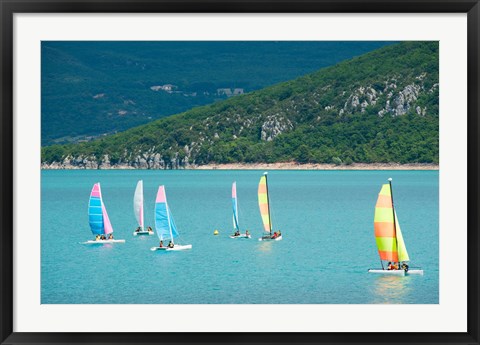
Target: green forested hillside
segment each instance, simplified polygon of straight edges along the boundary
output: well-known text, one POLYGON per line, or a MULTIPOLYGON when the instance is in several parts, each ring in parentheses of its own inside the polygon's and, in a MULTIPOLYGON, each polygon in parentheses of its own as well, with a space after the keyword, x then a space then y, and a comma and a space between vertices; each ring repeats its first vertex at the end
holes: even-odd
POLYGON ((195 164, 243 162, 282 162, 286 161, 347 164, 354 162, 371 163, 387 162, 410 163, 438 163, 439 152, 438 131, 439 122, 438 103, 438 42, 405 42, 389 46, 291 81, 282 83, 207 106, 201 107, 91 142, 73 145, 47 147, 42 149, 43 167, 85 167, 90 168, 118 166, 129 166, 143 168, 177 168, 195 164))
POLYGON ((360 41, 348 42, 306 41, 92 41, 43 41, 41 46, 42 56, 42 103, 42 146, 63 143, 83 141, 124 130, 199 106, 227 99, 229 91, 248 92, 301 76, 392 43, 379 41, 375 42, 360 41), (169 85, 172 89, 163 89, 169 85))

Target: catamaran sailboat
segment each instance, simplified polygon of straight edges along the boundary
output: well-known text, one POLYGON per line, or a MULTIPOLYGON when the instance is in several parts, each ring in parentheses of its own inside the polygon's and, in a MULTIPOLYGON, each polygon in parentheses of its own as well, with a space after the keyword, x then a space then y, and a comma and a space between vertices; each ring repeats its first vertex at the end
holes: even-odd
POLYGON ((155 208, 155 227, 159 240, 164 244, 161 246, 151 248, 152 251, 160 250, 167 251, 177 251, 184 250, 193 248, 191 244, 187 245, 174 244, 174 238, 177 238, 179 235, 173 217, 168 205, 164 186, 163 185, 159 187, 157 194, 155 208), (171 244, 166 244, 165 241, 169 240, 171 244))
POLYGON ((391 179, 392 178, 388 178, 389 183, 383 185, 379 194, 375 208, 374 225, 375 236, 381 263, 383 269, 369 269, 368 272, 371 273, 402 276, 415 274, 419 275, 423 275, 423 270, 410 268, 408 267, 407 263, 410 259, 405 244, 394 206, 391 179), (391 264, 385 270, 385 263, 391 264))
POLYGON ((240 231, 238 217, 238 205, 236 187, 236 182, 233 182, 232 187, 232 200, 233 216, 233 220, 234 234, 229 236, 231 237, 229 238, 251 238, 251 235, 247 233, 248 232, 242 234, 240 231))
POLYGON ((138 228, 133 233, 134 236, 141 235, 152 235, 154 234, 153 230, 151 231, 144 229, 144 211, 143 206, 144 202, 143 193, 143 181, 139 180, 136 187, 134 195, 134 202, 133 202, 135 218, 136 218, 138 224, 138 228))
POLYGON ((273 240, 277 241, 282 240, 282 236, 279 231, 272 234, 272 227, 270 210, 270 206, 268 190, 267 175, 266 171, 262 177, 261 177, 258 188, 258 201, 263 224, 264 226, 264 232, 261 238, 259 238, 259 241, 268 241, 273 240))
POLYGON ((96 236, 96 240, 91 240, 81 243, 84 244, 95 244, 118 243, 123 243, 126 241, 124 239, 118 240, 113 238, 113 229, 106 210, 102 197, 101 192, 100 183, 95 183, 90 194, 88 210, 89 223, 92 233, 96 236), (103 237, 104 239, 100 239, 103 237))

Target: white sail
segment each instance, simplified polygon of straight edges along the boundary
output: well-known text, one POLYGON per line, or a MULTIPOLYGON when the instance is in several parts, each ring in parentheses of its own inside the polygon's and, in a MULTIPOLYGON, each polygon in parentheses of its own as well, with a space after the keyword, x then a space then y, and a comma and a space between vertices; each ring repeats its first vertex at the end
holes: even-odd
POLYGON ((143 181, 141 180, 139 181, 138 181, 134 196, 134 212, 137 222, 143 232, 144 228, 144 221, 143 200, 143 181))
POLYGON ((236 182, 233 182, 232 187, 232 197, 233 217, 233 227, 235 231, 240 231, 239 227, 238 214, 238 205, 236 187, 236 182))

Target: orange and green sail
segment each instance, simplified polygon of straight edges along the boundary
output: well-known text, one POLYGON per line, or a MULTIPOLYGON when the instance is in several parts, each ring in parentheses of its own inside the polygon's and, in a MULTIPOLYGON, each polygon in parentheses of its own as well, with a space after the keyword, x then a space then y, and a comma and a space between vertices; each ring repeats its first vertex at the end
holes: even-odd
POLYGON ((264 231, 270 233, 272 228, 271 226, 271 222, 269 208, 269 203, 268 192, 267 179, 266 172, 261 178, 259 183, 258 190, 258 201, 261 215, 264 227, 264 231))
POLYGON ((390 184, 384 184, 382 187, 378 197, 375 209, 374 222, 374 229, 376 241, 381 261, 382 260, 394 262, 409 261, 409 258, 403 238, 398 220, 393 205, 391 186, 390 184))

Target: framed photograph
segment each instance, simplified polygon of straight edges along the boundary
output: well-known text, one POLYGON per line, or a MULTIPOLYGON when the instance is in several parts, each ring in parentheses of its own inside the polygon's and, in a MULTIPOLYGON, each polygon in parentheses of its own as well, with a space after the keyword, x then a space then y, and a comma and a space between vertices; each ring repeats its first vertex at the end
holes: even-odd
POLYGON ((29 2, 1 1, 2 196, 0 336, 1 344, 40 343, 275 343, 433 343, 478 344, 478 257, 479 13, 479 1, 335 1, 287 2, 205 1, 185 2, 41 1, 29 2))

